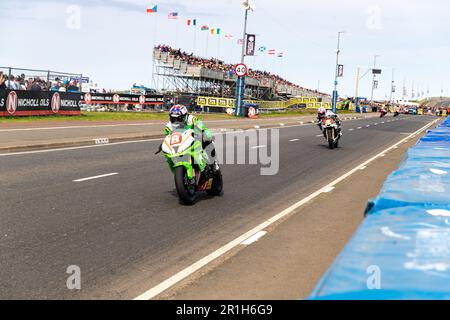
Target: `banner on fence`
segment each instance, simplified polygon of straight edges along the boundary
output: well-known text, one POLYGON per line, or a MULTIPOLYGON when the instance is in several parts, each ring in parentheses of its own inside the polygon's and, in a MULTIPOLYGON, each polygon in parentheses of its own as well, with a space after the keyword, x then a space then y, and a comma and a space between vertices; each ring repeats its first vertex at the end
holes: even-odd
POLYGON ((37 91, 11 90, 0 90, 0 116, 23 116, 46 115, 80 115, 80 93, 37 91))
POLYGON ((107 94, 101 93, 85 93, 81 95, 81 99, 83 103, 88 104, 129 104, 152 105, 160 105, 164 103, 164 95, 139 95, 125 94, 111 93, 107 94))

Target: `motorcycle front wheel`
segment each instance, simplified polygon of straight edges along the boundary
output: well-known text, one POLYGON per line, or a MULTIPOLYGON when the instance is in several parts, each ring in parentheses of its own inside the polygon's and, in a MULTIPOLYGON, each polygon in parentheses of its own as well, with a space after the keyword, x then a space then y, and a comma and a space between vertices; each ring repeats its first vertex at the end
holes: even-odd
POLYGON ((327 131, 327 138, 329 146, 330 149, 334 149, 335 144, 334 143, 333 130, 332 128, 328 128, 327 131))
POLYGON ((186 169, 183 167, 176 167, 174 176, 176 189, 179 197, 183 203, 187 205, 191 205, 194 204, 196 197, 196 192, 195 187, 189 184, 188 181, 186 169))

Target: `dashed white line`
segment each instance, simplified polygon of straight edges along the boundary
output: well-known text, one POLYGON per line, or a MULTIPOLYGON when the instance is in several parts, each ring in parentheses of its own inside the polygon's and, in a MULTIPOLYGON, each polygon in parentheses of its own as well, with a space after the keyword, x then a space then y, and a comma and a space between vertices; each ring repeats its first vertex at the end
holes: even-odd
POLYGON ((295 142, 300 140, 298 139, 293 139, 289 140, 291 142, 295 142))
POLYGON ((267 232, 262 230, 263 231, 260 231, 255 234, 242 242, 241 243, 242 245, 246 245, 247 246, 251 244, 256 242, 265 235, 267 234, 267 232))
POLYGON ((347 130, 349 131, 354 131, 354 129, 352 128, 350 129, 347 130))
POLYGON ((252 149, 256 149, 268 147, 265 145, 258 145, 260 146, 256 146, 252 147, 252 149))
POLYGON ((357 129, 362 129, 362 127, 357 127, 357 129))
POLYGON ((75 182, 82 182, 90 180, 97 179, 105 177, 114 176, 112 175, 116 175, 119 173, 108 173, 110 174, 106 174, 95 176, 90 177, 74 180, 72 181, 75 182))
POLYGON ((334 186, 330 186, 330 187, 324 189, 323 192, 324 193, 328 193, 334 190, 336 188, 334 186))

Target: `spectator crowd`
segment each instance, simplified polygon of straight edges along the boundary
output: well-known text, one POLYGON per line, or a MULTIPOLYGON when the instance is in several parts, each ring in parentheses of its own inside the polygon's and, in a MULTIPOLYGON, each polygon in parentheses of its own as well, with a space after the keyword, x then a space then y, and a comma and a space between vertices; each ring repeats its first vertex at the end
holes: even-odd
POLYGON ((72 80, 72 81, 65 79, 55 78, 55 80, 45 80, 39 77, 26 77, 25 74, 17 75, 12 74, 10 75, 4 73, 0 70, 0 89, 22 90, 33 91, 48 91, 71 92, 79 92, 80 88, 79 84, 77 80, 72 80))
MULTIPOLYGON (((169 46, 165 45, 159 45, 154 48, 161 50, 162 53, 167 53, 182 61, 190 65, 197 66, 208 69, 218 71, 234 74, 234 65, 225 63, 225 62, 218 59, 213 58, 207 59, 196 56, 192 53, 188 54, 180 49, 175 49, 169 46)), ((262 71, 250 69, 248 73, 248 77, 254 78, 258 80, 271 80, 278 84, 290 86, 299 89, 328 96, 328 94, 323 93, 313 90, 305 88, 286 80, 279 76, 266 71, 262 71)))

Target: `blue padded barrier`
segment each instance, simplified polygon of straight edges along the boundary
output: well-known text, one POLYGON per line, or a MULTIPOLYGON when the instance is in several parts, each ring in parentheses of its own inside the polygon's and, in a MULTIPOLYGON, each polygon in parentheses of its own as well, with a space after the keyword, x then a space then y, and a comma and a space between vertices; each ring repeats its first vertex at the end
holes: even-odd
POLYGON ((366 211, 366 218, 354 236, 344 249, 318 284, 309 299, 450 299, 450 117, 435 128, 430 130, 418 142, 415 146, 409 149, 398 170, 394 171, 386 180, 378 196, 369 202, 366 211))
POLYGON ((336 260, 311 294, 311 299, 450 299, 450 205, 446 207, 406 207, 383 210, 367 217, 350 242, 336 260))

